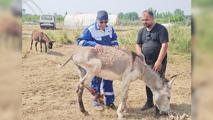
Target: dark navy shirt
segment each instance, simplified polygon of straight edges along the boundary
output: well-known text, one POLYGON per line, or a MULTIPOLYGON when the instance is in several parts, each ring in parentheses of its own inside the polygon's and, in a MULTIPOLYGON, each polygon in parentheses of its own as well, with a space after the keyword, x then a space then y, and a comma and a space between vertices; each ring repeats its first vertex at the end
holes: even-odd
MULTIPOLYGON (((139 30, 138 36, 137 39, 137 44, 141 45, 142 47, 142 53, 144 54, 147 64, 154 64, 158 57, 161 47, 162 43, 167 43, 169 40, 168 32, 166 28, 163 25, 156 23, 152 29, 151 31, 147 31, 147 28, 145 27, 139 30)), ((167 58, 167 54, 162 62, 165 63, 167 58)))

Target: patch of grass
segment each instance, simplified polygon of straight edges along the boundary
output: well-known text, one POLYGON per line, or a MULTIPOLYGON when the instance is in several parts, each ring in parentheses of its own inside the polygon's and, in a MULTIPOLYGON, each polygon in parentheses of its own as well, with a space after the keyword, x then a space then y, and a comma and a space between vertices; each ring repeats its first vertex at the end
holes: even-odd
POLYGON ((135 45, 137 37, 138 32, 138 28, 130 27, 122 27, 122 29, 118 29, 120 30, 116 31, 118 36, 118 41, 121 47, 124 47, 134 51, 135 49, 135 45))
POLYGON ((83 30, 81 29, 77 29, 75 30, 71 30, 71 33, 70 38, 73 42, 75 45, 77 38, 78 40, 78 37, 82 34, 83 30))
POLYGON ((60 43, 65 44, 71 44, 72 43, 70 39, 69 40, 68 36, 66 32, 62 32, 59 36, 59 39, 60 43))
POLYGON ((66 31, 59 31, 61 32, 57 31, 49 31, 45 32, 50 38, 51 39, 56 41, 57 43, 62 44, 71 44, 72 42, 68 36, 66 31))
POLYGON ((191 30, 190 28, 192 27, 178 26, 173 26, 168 29, 169 33, 170 40, 169 45, 169 51, 175 54, 176 53, 190 53, 191 51, 191 30))
POLYGON ((53 32, 50 31, 46 31, 48 32, 45 32, 48 36, 50 39, 55 40, 56 38, 53 32))

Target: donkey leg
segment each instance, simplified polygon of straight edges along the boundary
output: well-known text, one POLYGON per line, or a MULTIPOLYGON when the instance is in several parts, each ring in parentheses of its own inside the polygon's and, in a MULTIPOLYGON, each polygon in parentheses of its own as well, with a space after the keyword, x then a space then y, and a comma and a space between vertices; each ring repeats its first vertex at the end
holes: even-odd
POLYGON ((86 72, 86 73, 82 78, 81 80, 80 78, 80 84, 78 84, 86 87, 86 88, 90 88, 86 85, 84 85, 84 82, 87 81, 91 81, 93 77, 94 77, 98 74, 101 69, 101 61, 97 59, 92 59, 86 63, 80 66, 83 68, 85 68, 86 72))
POLYGON ((77 93, 78 97, 78 101, 80 110, 84 115, 88 115, 88 113, 85 109, 84 104, 82 98, 83 93, 84 89, 82 86, 81 89, 80 87, 77 93))
MULTIPOLYGON (((85 69, 80 66, 76 64, 74 64, 78 67, 79 71, 79 76, 80 80, 83 79, 83 78, 86 74, 87 73, 85 69)), ((78 93, 79 87, 80 89, 79 83, 77 87, 76 93, 78 93)))
POLYGON ((79 68, 80 82, 78 87, 83 87, 87 88, 91 93, 92 91, 89 86, 85 85, 84 86, 84 81, 89 81, 87 82, 91 81, 94 76, 98 74, 101 68, 101 61, 97 59, 92 59, 88 61, 81 61, 81 64, 78 64, 77 59, 76 61, 74 57, 74 59, 75 65, 79 68), (85 79, 90 79, 88 80, 85 79))
POLYGON ((38 42, 36 42, 35 44, 36 52, 37 50, 37 46, 38 42))
POLYGON ((131 79, 130 81, 129 77, 126 77, 122 80, 121 85, 121 102, 117 110, 117 112, 118 118, 122 118, 123 116, 122 112, 127 110, 126 103, 128 96, 128 91, 131 79))
POLYGON ((78 97, 78 101, 80 110, 84 115, 88 115, 88 113, 85 109, 82 98, 84 87, 85 86, 84 83, 86 81, 90 81, 94 76, 94 74, 91 74, 90 71, 88 71, 83 68, 79 66, 78 67, 80 71, 80 82, 79 82, 77 91, 78 97))
POLYGON ((80 109, 80 111, 86 115, 89 113, 85 110, 83 103, 82 97, 83 91, 82 89, 86 86, 87 89, 87 85, 84 85, 84 82, 87 81, 91 81, 94 76, 95 76, 94 71, 97 71, 93 69, 97 68, 95 66, 94 68, 95 62, 88 61, 84 61, 82 62, 81 60, 81 63, 85 63, 83 64, 77 64, 77 60, 76 62, 74 58, 74 64, 75 62, 78 67, 80 72, 80 81, 78 85, 78 91, 77 89, 78 95, 78 101, 80 109))
POLYGON ((47 46, 45 42, 45 51, 47 54, 47 46))
POLYGON ((88 115, 88 113, 85 109, 82 98, 84 86, 83 82, 84 83, 83 81, 88 80, 90 80, 95 76, 87 73, 83 78, 83 79, 80 80, 80 84, 77 86, 79 86, 78 91, 78 101, 80 109, 80 110, 84 115, 88 115))
POLYGON ((132 71, 131 69, 129 70, 128 70, 124 73, 121 83, 121 102, 117 110, 117 112, 118 118, 122 118, 123 116, 122 112, 127 110, 126 102, 128 97, 128 92, 130 84, 132 80, 136 80, 140 75, 140 73, 136 70, 132 71), (131 71, 133 72, 130 72, 131 71))
POLYGON ((31 43, 30 50, 32 50, 33 40, 34 39, 31 39, 31 43))
MULTIPOLYGON (((76 91, 76 92, 78 96, 78 100, 77 98, 79 105, 80 110, 84 115, 88 115, 88 113, 85 109, 82 98, 83 93, 84 89, 83 87, 80 87, 79 83, 76 91)), ((81 67, 80 66, 76 64, 76 65, 79 69, 79 73, 80 81, 86 74, 86 70, 81 67)))
POLYGON ((42 42, 40 42, 40 52, 42 52, 42 42))

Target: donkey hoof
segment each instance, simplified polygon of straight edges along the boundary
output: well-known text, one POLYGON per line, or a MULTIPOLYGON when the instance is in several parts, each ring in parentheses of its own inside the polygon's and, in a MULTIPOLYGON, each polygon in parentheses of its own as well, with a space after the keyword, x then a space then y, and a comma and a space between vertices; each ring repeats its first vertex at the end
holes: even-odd
POLYGON ((116 119, 120 120, 123 120, 123 114, 118 114, 118 118, 116 119))
POLYGON ((117 120, 123 120, 124 119, 123 116, 122 117, 118 117, 117 120))
POLYGON ((79 88, 77 88, 76 91, 77 94, 79 92, 79 88))
POLYGON ((85 111, 83 112, 84 116, 88 116, 89 115, 88 111, 85 111))
POLYGON ((161 116, 160 112, 156 112, 155 111, 154 116, 156 119, 160 117, 161 116))
POLYGON ((124 109, 123 112, 126 113, 129 111, 126 109, 124 109))

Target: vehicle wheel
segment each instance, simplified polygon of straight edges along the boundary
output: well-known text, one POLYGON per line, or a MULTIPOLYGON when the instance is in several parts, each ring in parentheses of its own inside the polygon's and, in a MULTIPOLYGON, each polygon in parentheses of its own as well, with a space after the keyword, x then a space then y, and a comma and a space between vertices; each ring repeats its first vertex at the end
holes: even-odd
POLYGON ((54 30, 56 30, 56 27, 54 26, 51 28, 54 30))

